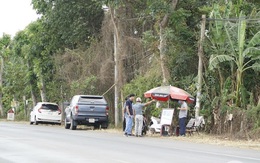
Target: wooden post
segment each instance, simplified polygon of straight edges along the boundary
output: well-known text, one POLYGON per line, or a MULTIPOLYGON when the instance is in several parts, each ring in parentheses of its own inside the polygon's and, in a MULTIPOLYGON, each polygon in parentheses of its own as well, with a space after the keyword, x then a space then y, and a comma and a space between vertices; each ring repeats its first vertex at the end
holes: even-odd
POLYGON ((198 68, 198 75, 197 92, 196 103, 195 107, 196 111, 195 112, 195 116, 196 118, 199 117, 200 107, 201 92, 202 82, 202 76, 203 78, 202 74, 203 68, 202 62, 203 56, 203 44, 205 33, 206 16, 207 15, 202 15, 201 29, 201 33, 198 47, 198 55, 199 59, 198 68))

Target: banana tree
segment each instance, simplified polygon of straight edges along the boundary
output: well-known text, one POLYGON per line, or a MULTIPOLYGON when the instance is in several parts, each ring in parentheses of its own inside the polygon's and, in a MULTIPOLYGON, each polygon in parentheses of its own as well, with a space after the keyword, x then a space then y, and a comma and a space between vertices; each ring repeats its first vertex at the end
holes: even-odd
POLYGON ((230 49, 229 53, 214 56, 214 55, 211 56, 210 61, 210 65, 209 65, 211 69, 217 68, 221 63, 225 62, 229 62, 235 66, 236 66, 237 70, 236 71, 236 103, 237 106, 241 106, 241 90, 243 83, 243 74, 246 70, 251 69, 258 71, 260 70, 260 50, 259 46, 260 38, 260 31, 255 34, 254 35, 247 43, 246 37, 246 33, 247 21, 243 12, 240 12, 239 18, 238 19, 238 23, 235 24, 230 22, 226 22, 224 26, 225 34, 227 35, 228 41, 228 46, 230 49))
MULTIPOLYGON (((226 40, 228 40, 227 35, 226 35, 224 30, 223 30, 225 27, 225 22, 223 21, 210 21, 209 24, 209 34, 206 35, 206 36, 209 46, 211 58, 213 58, 230 52, 230 49, 228 45, 226 40)), ((222 15, 219 10, 219 6, 218 5, 214 5, 213 10, 210 15, 209 18, 219 20, 224 19, 222 18, 224 17, 228 18, 230 13, 231 3, 229 3, 226 8, 223 14, 223 16, 222 15)), ((216 67, 214 64, 214 68, 216 68, 216 72, 218 73, 219 78, 219 82, 220 90, 217 92, 222 92, 223 87, 225 79, 225 77, 224 72, 223 72, 221 67, 216 65, 216 67)), ((233 68, 231 68, 231 72, 233 72, 233 68)))

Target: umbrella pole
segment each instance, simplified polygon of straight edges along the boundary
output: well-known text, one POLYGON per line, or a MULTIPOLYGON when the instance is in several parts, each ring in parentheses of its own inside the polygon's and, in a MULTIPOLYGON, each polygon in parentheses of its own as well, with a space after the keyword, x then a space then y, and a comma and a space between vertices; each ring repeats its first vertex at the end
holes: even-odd
POLYGON ((170 96, 168 96, 168 108, 170 108, 169 104, 170 98, 170 96))

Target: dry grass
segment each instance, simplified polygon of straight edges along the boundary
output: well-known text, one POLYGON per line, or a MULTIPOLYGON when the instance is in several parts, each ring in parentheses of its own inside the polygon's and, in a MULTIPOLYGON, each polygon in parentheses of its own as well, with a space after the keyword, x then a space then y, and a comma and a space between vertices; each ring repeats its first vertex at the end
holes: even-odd
POLYGON ((199 135, 197 134, 192 134, 194 135, 179 138, 179 137, 172 136, 173 138, 171 139, 180 139, 184 141, 188 141, 197 143, 206 144, 218 145, 223 146, 227 146, 241 148, 252 149, 256 150, 260 150, 260 140, 254 140, 256 141, 250 140, 244 140, 232 139, 228 137, 221 136, 207 135, 209 134, 200 133, 199 135))
MULTIPOLYGON (((226 146, 240 148, 258 150, 260 150, 260 140, 244 140, 234 139, 227 136, 221 136, 211 135, 203 133, 198 134, 196 133, 192 134, 191 136, 189 135, 185 137, 169 136, 160 136, 160 134, 152 134, 148 133, 145 137, 152 137, 164 139, 174 140, 185 141, 201 144, 209 144, 222 146, 226 146)), ((106 129, 108 130, 104 130, 104 132, 114 133, 118 133, 123 134, 122 129, 106 129)))

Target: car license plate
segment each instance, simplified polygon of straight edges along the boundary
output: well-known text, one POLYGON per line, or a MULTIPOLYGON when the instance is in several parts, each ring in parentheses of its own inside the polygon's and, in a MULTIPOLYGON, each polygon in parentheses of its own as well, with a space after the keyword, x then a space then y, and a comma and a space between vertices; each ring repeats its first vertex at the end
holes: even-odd
POLYGON ((90 120, 89 118, 89 123, 95 123, 95 119, 91 118, 90 120))

